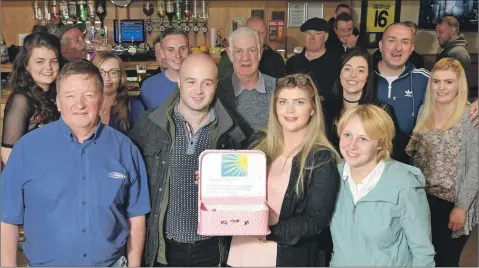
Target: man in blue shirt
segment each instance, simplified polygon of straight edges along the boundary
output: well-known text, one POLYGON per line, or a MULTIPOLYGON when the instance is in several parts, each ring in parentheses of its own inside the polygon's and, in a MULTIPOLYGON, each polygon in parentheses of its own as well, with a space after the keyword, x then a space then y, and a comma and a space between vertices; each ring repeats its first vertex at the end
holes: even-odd
POLYGON ((161 38, 161 46, 159 50, 160 56, 165 59, 165 71, 154 75, 145 80, 142 85, 140 91, 140 98, 147 110, 157 108, 178 86, 177 82, 178 80, 180 66, 184 58, 190 54, 188 36, 180 29, 176 27, 165 29, 161 38))
POLYGON ((149 197, 145 165, 139 151, 126 136, 99 121, 99 112, 103 98, 103 83, 99 70, 89 61, 76 61, 65 65, 57 79, 57 104, 62 116, 59 120, 27 134, 16 143, 3 173, 2 183, 1 256, 1 266, 16 266, 16 260, 18 237, 18 225, 24 224, 25 234, 24 251, 30 266, 125 266, 127 261, 129 266, 140 267, 145 235, 145 214, 150 211, 149 197))

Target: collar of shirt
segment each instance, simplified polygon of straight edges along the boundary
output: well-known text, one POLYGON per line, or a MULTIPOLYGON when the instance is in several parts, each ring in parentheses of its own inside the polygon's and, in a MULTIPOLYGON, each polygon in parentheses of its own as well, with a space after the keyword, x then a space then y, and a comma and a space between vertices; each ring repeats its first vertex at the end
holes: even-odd
POLYGON ((352 177, 351 173, 351 169, 349 164, 345 163, 342 176, 344 180, 348 180, 355 203, 360 199, 366 195, 378 182, 384 170, 385 165, 385 161, 380 161, 377 165, 375 169, 363 179, 360 183, 356 183, 352 177))
MULTIPOLYGON (((246 89, 241 83, 239 79, 236 75, 237 74, 233 73, 232 78, 232 82, 234 90, 235 97, 237 97, 246 89)), ((258 92, 263 94, 267 94, 266 93, 264 78, 261 72, 259 72, 259 79, 257 84, 254 89, 258 92)))
MULTIPOLYGON (((59 122, 60 130, 64 137, 65 136, 70 142, 77 141, 78 141, 75 135, 68 126, 65 122, 61 116, 59 120, 59 122)), ((98 123, 96 128, 93 134, 88 138, 85 140, 97 140, 104 126, 101 122, 101 120, 98 120, 98 123)))
MULTIPOLYGON (((190 125, 184 118, 179 111, 178 108, 179 101, 174 105, 173 116, 179 119, 185 123, 185 126, 188 133, 190 139, 192 138, 195 133, 192 132, 192 129, 190 125)), ((216 120, 215 110, 212 106, 209 111, 209 118, 198 130, 202 129, 203 127, 207 126, 215 120, 216 120)))

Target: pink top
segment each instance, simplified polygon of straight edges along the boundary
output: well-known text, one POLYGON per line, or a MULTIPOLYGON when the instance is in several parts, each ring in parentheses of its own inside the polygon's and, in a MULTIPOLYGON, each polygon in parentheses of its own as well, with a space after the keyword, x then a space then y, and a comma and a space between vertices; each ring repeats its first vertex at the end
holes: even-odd
MULTIPOLYGON (((264 242, 260 240, 258 236, 233 236, 227 264, 234 267, 249 267, 253 266, 276 267, 277 247, 277 242, 269 241, 264 242)), ((289 183, 293 157, 287 158, 283 156, 279 156, 271 165, 267 180, 267 203, 269 207, 269 225, 273 225, 278 222, 282 204, 287 187, 289 183)), ((264 241, 264 236, 260 238, 264 241)))

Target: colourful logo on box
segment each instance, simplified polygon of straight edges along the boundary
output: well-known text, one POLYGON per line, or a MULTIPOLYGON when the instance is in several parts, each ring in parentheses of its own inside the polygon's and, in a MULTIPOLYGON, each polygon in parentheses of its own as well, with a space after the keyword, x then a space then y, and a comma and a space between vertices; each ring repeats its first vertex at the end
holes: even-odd
POLYGON ((243 177, 247 176, 248 172, 248 156, 245 154, 222 154, 221 176, 228 177, 243 177))

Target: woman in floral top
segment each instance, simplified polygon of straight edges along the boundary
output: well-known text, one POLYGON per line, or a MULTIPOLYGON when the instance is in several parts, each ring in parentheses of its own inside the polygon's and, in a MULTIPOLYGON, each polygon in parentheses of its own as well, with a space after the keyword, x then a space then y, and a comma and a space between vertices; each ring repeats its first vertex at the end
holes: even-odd
POLYGON ((425 102, 419 113, 419 117, 406 151, 412 159, 414 165, 421 169, 427 180, 426 188, 431 214, 432 241, 436 251, 435 261, 437 266, 457 266, 462 249, 472 228, 477 224, 476 216, 478 188, 477 178, 478 174, 478 133, 469 122, 467 109, 469 105, 467 101, 468 88, 464 70, 460 63, 452 58, 444 58, 437 62, 433 68, 427 89, 425 102))

